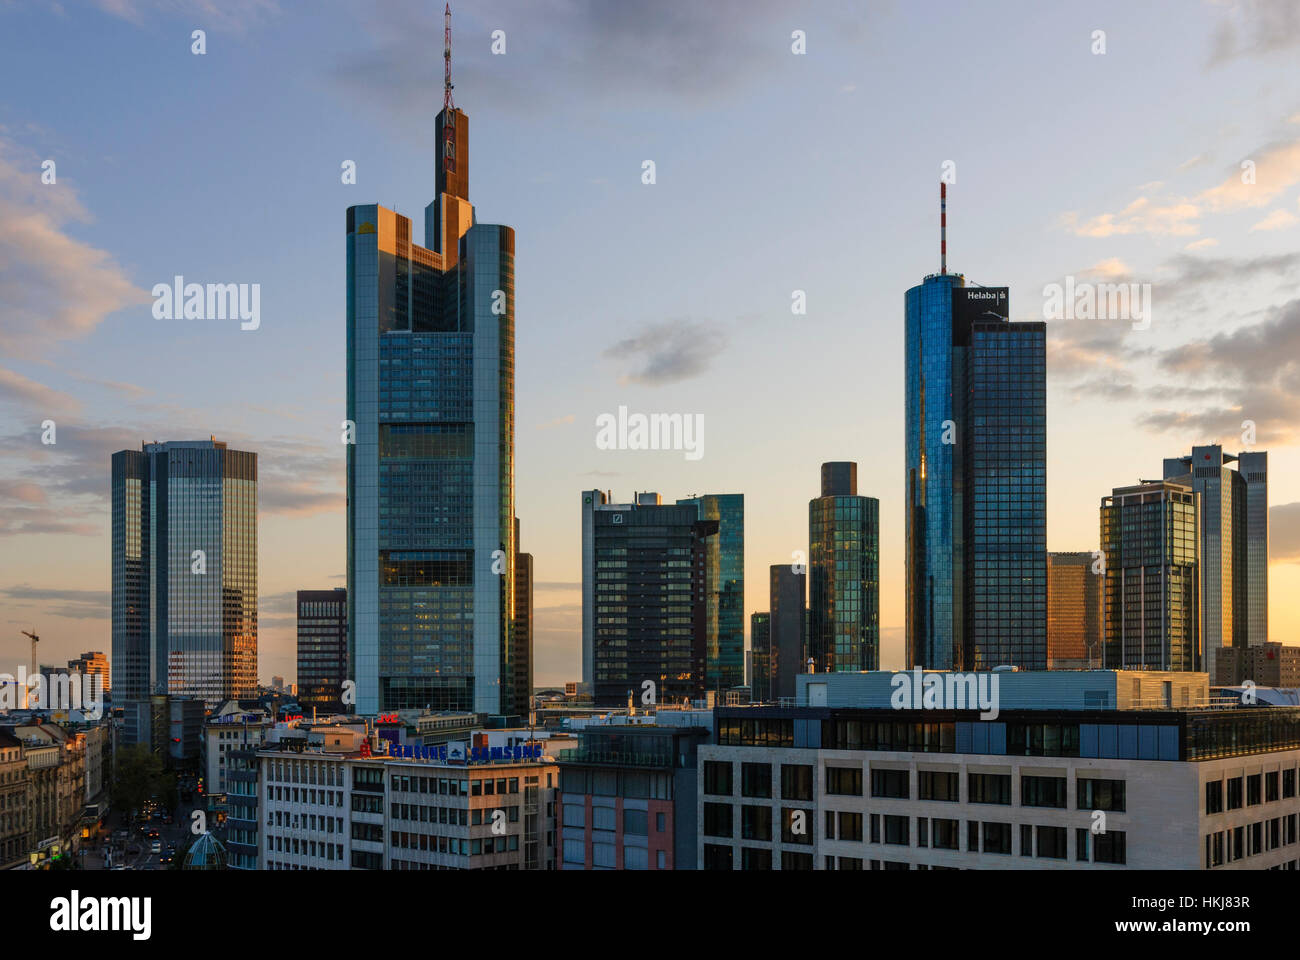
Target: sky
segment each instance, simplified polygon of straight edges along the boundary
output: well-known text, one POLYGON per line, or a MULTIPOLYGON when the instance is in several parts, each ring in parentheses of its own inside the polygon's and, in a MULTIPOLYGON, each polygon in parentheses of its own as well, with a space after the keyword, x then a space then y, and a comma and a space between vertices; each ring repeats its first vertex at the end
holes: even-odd
MULTIPOLYGON (((1127 282, 1150 290, 1150 321, 1048 318, 1048 549, 1097 550, 1099 500, 1113 488, 1160 475, 1162 459, 1210 442, 1270 453, 1270 639, 1292 643, 1300 626, 1300 37, 1300 6, 1281 0, 1062 3, 620 2, 593 0, 482 0, 453 9, 454 102, 469 115, 470 196, 480 221, 516 228, 516 493, 523 548, 535 556, 537 684, 580 678, 580 492, 597 487, 626 502, 637 492, 746 495, 746 612, 767 610, 767 568, 807 548, 807 512, 824 460, 857 460, 860 493, 880 499, 882 667, 903 666, 903 307, 905 290, 939 269, 938 180, 948 171, 948 268, 984 285, 1009 287, 1012 319, 1044 319, 1050 284, 1127 282), (599 450, 595 419, 618 410, 703 415, 703 452, 599 450)), ((110 651, 109 456, 149 440, 216 438, 259 454, 259 677, 295 677, 294 591, 345 585, 345 208, 376 201, 413 219, 417 243, 434 185, 434 120, 443 98, 442 4, 175 0, 0 3, 0 673, 27 659, 26 629, 41 634, 40 661, 57 664, 86 650, 110 651), (260 283, 262 323, 154 318, 152 288, 179 275, 194 283, 260 283)))

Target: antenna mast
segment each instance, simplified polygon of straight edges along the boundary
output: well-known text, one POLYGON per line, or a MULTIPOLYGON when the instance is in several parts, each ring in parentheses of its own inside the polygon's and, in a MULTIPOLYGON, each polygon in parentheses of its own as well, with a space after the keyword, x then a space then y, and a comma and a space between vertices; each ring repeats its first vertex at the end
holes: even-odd
POLYGON ((448 173, 455 173, 455 126, 454 115, 455 109, 452 92, 453 86, 451 79, 451 18, 449 2, 445 8, 445 47, 444 54, 445 66, 443 124, 443 158, 444 170, 448 173))
POLYGON ((945 276, 947 272, 946 265, 946 182, 941 180, 941 274, 945 276))

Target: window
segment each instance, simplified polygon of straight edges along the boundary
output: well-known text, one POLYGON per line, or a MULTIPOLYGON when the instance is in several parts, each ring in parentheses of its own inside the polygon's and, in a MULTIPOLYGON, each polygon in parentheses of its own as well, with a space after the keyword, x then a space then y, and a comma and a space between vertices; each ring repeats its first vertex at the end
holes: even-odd
POLYGON ((649 865, 647 847, 624 846, 623 855, 624 870, 647 870, 649 865))
POLYGON ((1033 829, 1032 825, 1026 824, 1022 824, 1020 830, 1020 855, 1023 857, 1033 857, 1033 829))
POLYGON ((863 792, 863 773, 861 768, 828 767, 826 769, 826 793, 830 795, 853 796, 861 797, 863 792))
POLYGON ((1059 859, 1067 859, 1067 838, 1066 827, 1040 826, 1036 827, 1037 833, 1037 856, 1042 858, 1059 859))
POLYGON ((1279 800, 1279 774, 1277 770, 1264 774, 1265 802, 1273 802, 1279 800))
POLYGON ((767 799, 772 797, 772 774, 770 765, 763 763, 742 763, 741 771, 742 785, 742 796, 748 798, 767 799))
POLYGON ((1227 809, 1230 810, 1240 809, 1243 804, 1243 787, 1242 778, 1238 777, 1227 781, 1227 809))
POLYGON ((592 843, 592 867, 612 869, 616 867, 616 846, 612 843, 592 843))
POLYGON ((968 778, 969 802, 976 803, 1011 805, 1011 778, 1009 774, 989 774, 969 773, 968 778))
POLYGON ((664 812, 658 812, 656 815, 656 830, 661 833, 666 831, 666 816, 664 812))
MULTIPOLYGON (((592 806, 592 826, 594 830, 604 830, 611 831, 615 830, 617 817, 615 808, 611 806, 592 806)), ((719 804, 718 806, 724 806, 730 810, 729 806, 719 804)))
POLYGON ((949 802, 959 802, 959 776, 957 772, 918 771, 918 795, 920 800, 927 800, 949 802))
POLYGON ((811 765, 792 765, 782 764, 781 769, 782 799, 793 800, 813 800, 813 769, 811 765))
POLYGON ((729 838, 733 836, 732 809, 731 804, 704 803, 704 835, 711 837, 725 837, 729 838))
POLYGON ((706 761, 704 763, 704 793, 711 795, 731 796, 733 792, 732 781, 732 772, 733 766, 730 762, 706 761))
POLYGON ((1094 862, 1102 863, 1121 864, 1126 864, 1126 831, 1109 831, 1105 833, 1097 834, 1094 840, 1094 862))
POLYGON ((1205 813, 1209 815, 1223 812, 1223 781, 1209 781, 1205 785, 1206 798, 1205 803, 1205 813))
POLYGON ((782 851, 782 870, 805 870, 810 871, 814 869, 813 860, 813 855, 809 853, 794 852, 782 851))
POLYGON ((1259 805, 1262 801, 1261 780, 1262 779, 1260 774, 1251 775, 1246 778, 1246 796, 1247 806, 1259 805))
MULTIPOLYGON (((585 811, 583 805, 566 803, 563 806, 563 825, 567 827, 585 827, 585 811)), ((475 811, 476 815, 479 811, 475 811)))
POLYGON ((1090 859, 1088 851, 1090 832, 1088 828, 1076 828, 1076 860, 1086 862, 1090 859))
POLYGON ((623 812, 623 830, 625 835, 648 836, 648 818, 647 811, 625 808, 623 812))
POLYGON ((934 848, 938 849, 959 850, 959 821, 955 819, 937 819, 930 820, 931 836, 931 843, 934 848))
POLYGON ((1067 780, 1063 777, 1021 776, 1021 806, 1059 808, 1063 809, 1067 807, 1067 780))
POLYGON ((565 863, 580 865, 585 865, 585 845, 583 840, 579 839, 565 839, 563 842, 563 857, 565 863))
POLYGON ((863 838, 863 818, 862 813, 838 812, 838 833, 840 841, 848 841, 861 842, 863 838))
POLYGON ((1220 831, 1206 836, 1206 868, 1221 866, 1224 862, 1224 833, 1220 831))
POLYGON ((1008 855, 1012 854, 1012 832, 1010 823, 984 822, 982 828, 983 852, 987 853, 1008 855))
POLYGON ((772 837, 772 808, 766 806, 742 805, 742 839, 749 840, 770 841, 772 837))
POLYGON ((910 845, 910 818, 905 816, 895 816, 885 815, 884 819, 884 843, 895 845, 910 845))
POLYGON ((742 855, 741 870, 772 870, 772 853, 771 849, 744 847, 741 851, 742 855))
POLYGON ((1296 772, 1294 768, 1281 771, 1281 795, 1283 799, 1292 798, 1296 796, 1296 772))
POLYGON ((909 785, 909 770, 873 769, 871 774, 872 792, 872 797, 887 798, 908 799, 910 794, 909 785))

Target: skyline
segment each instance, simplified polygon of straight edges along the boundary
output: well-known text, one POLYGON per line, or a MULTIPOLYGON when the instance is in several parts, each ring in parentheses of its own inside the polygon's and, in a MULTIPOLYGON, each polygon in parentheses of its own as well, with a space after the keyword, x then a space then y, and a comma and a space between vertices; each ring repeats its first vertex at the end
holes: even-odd
MULTIPOLYGON (((1013 54, 1044 71, 1044 90, 1030 90, 1002 59, 963 49, 974 15, 960 10, 938 26, 905 9, 844 22, 845 12, 673 8, 656 23, 640 12, 563 19, 542 38, 538 11, 483 4, 455 13, 457 103, 475 118, 475 190, 487 221, 509 220, 519 232, 516 509, 536 564, 537 684, 551 685, 581 676, 580 535, 573 494, 597 485, 621 501, 653 489, 670 502, 718 489, 747 497, 745 621, 767 607, 767 568, 808 547, 806 502, 816 498, 821 462, 858 461, 859 494, 881 502, 881 667, 903 665, 902 295, 939 264, 934 180, 951 158, 959 174, 949 193, 949 270, 1009 286, 1013 319, 1042 319, 1049 283, 1128 281, 1153 285, 1152 329, 1048 320, 1048 551, 1097 549, 1100 498, 1203 443, 1242 449, 1240 421, 1255 420, 1259 449, 1272 453, 1271 639, 1289 641, 1300 621, 1300 467, 1294 422, 1300 318, 1295 224, 1300 173, 1300 87, 1284 72, 1300 31, 1252 34, 1233 8, 1202 5, 1199 19, 1106 7, 1087 18, 1017 5, 1013 54), (596 421, 619 411, 687 411, 708 421, 703 455, 599 449, 596 421), (1197 108, 1154 115, 1122 100, 1128 70, 1150 83, 1195 91, 1197 108), (994 103, 1029 116, 1038 97, 1076 105, 1030 130, 992 131, 974 108, 994 103), (584 89, 584 62, 562 57, 565 31, 581 31, 615 80, 606 91, 584 89), (616 63, 642 32, 686 38, 680 61, 616 63), (952 55, 954 88, 905 62, 923 34, 952 55), (1206 57, 1150 77, 1145 68, 1170 32, 1206 57), (525 83, 549 57, 563 96, 542 118, 525 83), (1087 130, 1109 130, 1099 146, 1134 143, 1124 159, 1063 151, 1087 130), (952 131, 941 137, 906 112, 950 103, 952 131), (875 98, 892 69, 913 85, 890 104, 875 98), (1088 52, 1090 32, 1105 21, 1110 48, 1103 57, 1088 52), (500 27, 510 39, 505 57, 490 54, 490 32, 500 27), (776 129, 809 150, 771 150, 776 129), (1252 194, 1236 170, 1249 157, 1257 163, 1252 194), (808 54, 790 52, 792 29, 808 31, 808 54), (643 159, 656 158, 656 183, 642 184, 643 159), (791 314, 792 292, 803 290, 809 313, 791 314), (713 129, 725 109, 737 127, 713 129), (1051 73, 1068 53, 1070 77, 1051 73), (791 164, 807 171, 789 191, 791 164)), ((0 256, 0 394, 5 423, 0 469, 0 588, 13 663, 25 654, 19 629, 39 629, 51 660, 111 647, 108 631, 108 454, 146 442, 216 437, 259 455, 260 674, 294 676, 294 593, 344 584, 343 334, 338 228, 344 207, 365 203, 419 210, 432 189, 438 78, 419 74, 413 49, 437 35, 439 16, 401 5, 409 34, 362 20, 359 34, 251 4, 208 28, 207 53, 239 68, 222 89, 187 71, 207 62, 189 52, 192 11, 170 17, 140 4, 135 20, 102 12, 0 11, 17 50, 3 71, 42 71, 51 97, 43 111, 0 104, 0 218, 27 228, 0 256), (175 277, 262 285, 260 329, 228 321, 156 321, 147 291, 175 277), (110 97, 157 117, 206 117, 212 135, 187 142, 185 124, 108 123, 110 97), (90 87, 76 73, 105 63, 107 49, 119 50, 121 73, 90 87), (148 67, 162 58, 182 81, 160 92, 148 67), (375 111, 377 75, 395 69, 394 98, 375 111), (346 119, 323 122, 322 90, 348 106, 346 119), (284 89, 276 104, 254 101, 260 82, 284 89), (224 382, 198 376, 209 364, 239 371, 224 382), (339 164, 356 161, 357 185, 339 183, 339 164), (39 182, 45 158, 59 162, 56 184, 39 182), (54 447, 39 443, 44 419, 59 425, 54 447), (282 63, 257 59, 286 44, 282 63)))

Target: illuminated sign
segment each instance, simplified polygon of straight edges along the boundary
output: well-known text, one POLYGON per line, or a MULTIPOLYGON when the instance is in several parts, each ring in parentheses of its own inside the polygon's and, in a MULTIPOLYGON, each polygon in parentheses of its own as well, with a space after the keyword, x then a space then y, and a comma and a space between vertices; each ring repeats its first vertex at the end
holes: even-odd
MULTIPOLYGON (((476 747, 470 750, 468 759, 464 756, 464 751, 457 749, 450 750, 450 757, 454 762, 487 763, 512 760, 526 760, 539 759, 542 755, 543 749, 541 743, 508 747, 476 747)), ((417 744, 392 744, 390 756, 408 759, 446 761, 450 758, 447 745, 427 747, 417 744)))

